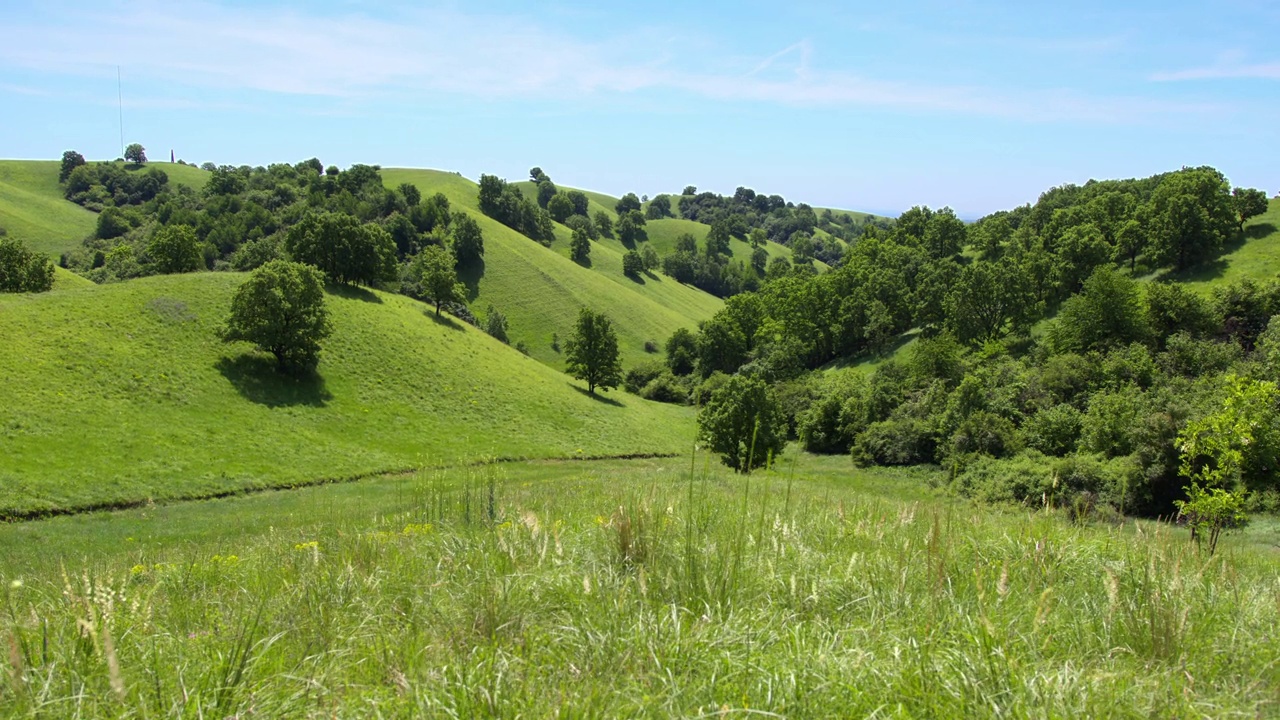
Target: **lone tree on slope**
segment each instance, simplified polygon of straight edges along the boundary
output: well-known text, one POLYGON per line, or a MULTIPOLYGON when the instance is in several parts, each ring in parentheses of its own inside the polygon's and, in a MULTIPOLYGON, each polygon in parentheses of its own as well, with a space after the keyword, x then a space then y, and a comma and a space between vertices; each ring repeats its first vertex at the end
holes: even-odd
POLYGON ((221 336, 225 342, 246 341, 275 355, 280 372, 303 374, 312 371, 318 363, 321 342, 331 334, 331 327, 324 301, 324 278, 318 270, 309 265, 274 259, 254 271, 233 295, 230 318, 221 336))
POLYGON ((621 381, 622 371, 619 359, 617 338, 608 317, 584 307, 580 312, 574 332, 566 343, 566 362, 569 373, 576 378, 587 382, 589 393, 594 395, 596 387, 604 389, 616 388, 621 381))

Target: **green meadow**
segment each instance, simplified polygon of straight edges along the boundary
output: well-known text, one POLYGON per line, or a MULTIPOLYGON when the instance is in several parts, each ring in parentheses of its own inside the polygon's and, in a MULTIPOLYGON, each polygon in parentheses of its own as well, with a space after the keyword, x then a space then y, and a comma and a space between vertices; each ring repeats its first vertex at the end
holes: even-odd
POLYGON ((1176 528, 1149 523, 1075 526, 1054 510, 993 510, 942 496, 929 472, 851 471, 845 459, 790 456, 772 471, 735 477, 699 456, 647 461, 533 462, 423 471, 371 481, 2 526, 0 543, 18 550, 0 560, 0 635, 9 646, 7 676, 0 679, 0 714, 10 717, 348 717, 1268 717, 1280 712, 1276 555, 1231 536, 1211 559, 1176 528))
POLYGON ((328 296, 335 332, 325 344, 317 377, 297 382, 279 377, 269 356, 257 355, 248 344, 225 345, 217 336, 229 310, 231 293, 246 276, 228 273, 199 273, 61 290, 43 294, 0 296, 0 333, 9 347, 0 357, 0 386, 7 389, 0 413, 0 518, 294 485, 494 457, 561 457, 680 452, 692 437, 693 409, 653 403, 615 392, 592 398, 576 382, 456 320, 436 318, 429 307, 401 296, 369 291, 336 291, 328 296))

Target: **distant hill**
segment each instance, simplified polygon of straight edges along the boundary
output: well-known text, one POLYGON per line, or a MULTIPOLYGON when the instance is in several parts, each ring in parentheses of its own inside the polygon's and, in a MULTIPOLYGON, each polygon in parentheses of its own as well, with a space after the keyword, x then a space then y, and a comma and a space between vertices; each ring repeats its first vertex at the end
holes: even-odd
POLYGON ((205 273, 144 278, 110 285, 70 287, 39 295, 0 295, 0 334, 10 345, 0 356, 0 384, 6 395, 0 409, 0 517, 165 499, 200 497, 252 488, 281 487, 434 464, 474 461, 489 457, 552 457, 681 452, 693 439, 693 409, 652 403, 617 391, 592 399, 578 383, 455 320, 436 321, 425 305, 399 295, 350 290, 329 295, 335 333, 324 345, 317 379, 298 382, 278 377, 269 358, 253 355, 247 345, 221 343, 216 335, 243 274, 205 273))
MULTIPOLYGON (((97 221, 97 214, 65 199, 63 187, 58 182, 60 161, 0 160, 0 226, 32 248, 56 258, 63 252, 77 247, 84 238, 93 232, 97 221)), ((168 175, 170 183, 201 188, 207 180, 208 173, 195 167, 168 163, 148 163, 145 168, 157 167, 168 175)))
POLYGON ((570 231, 562 225, 556 225, 556 239, 549 249, 484 215, 478 210, 478 185, 458 175, 434 170, 384 168, 381 173, 388 188, 407 181, 417 186, 426 197, 439 192, 449 198, 451 207, 464 209, 481 224, 485 239, 484 271, 465 278, 469 288, 469 306, 481 317, 491 303, 508 318, 511 343, 523 342, 533 357, 556 368, 563 368, 563 355, 550 347, 553 333, 563 342, 570 335, 580 307, 590 307, 611 317, 618 332, 624 367, 641 361, 647 356, 643 346, 650 340, 660 345, 678 328, 696 329, 697 323, 710 317, 722 306, 722 301, 696 288, 681 284, 661 274, 645 275, 639 283, 622 273, 623 244, 613 239, 593 243, 589 266, 580 265, 569 258, 570 231))

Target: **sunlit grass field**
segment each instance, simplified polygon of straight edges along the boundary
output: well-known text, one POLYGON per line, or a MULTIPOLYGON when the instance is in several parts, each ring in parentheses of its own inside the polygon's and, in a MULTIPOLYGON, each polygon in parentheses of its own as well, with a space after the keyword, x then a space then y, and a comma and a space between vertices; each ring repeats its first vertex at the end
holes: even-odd
POLYGON ((645 276, 640 282, 622 275, 622 247, 616 241, 611 244, 593 243, 590 263, 582 266, 569 258, 569 230, 557 225, 557 238, 550 249, 481 214, 478 209, 478 185, 463 177, 442 171, 387 168, 381 172, 389 188, 406 181, 417 185, 426 197, 438 192, 449 198, 452 208, 467 210, 481 226, 485 239, 484 271, 463 276, 468 286, 468 305, 481 317, 491 303, 508 318, 511 343, 523 343, 532 357, 558 370, 564 367, 564 354, 552 346, 553 334, 562 344, 572 331, 580 308, 585 306, 606 314, 615 326, 624 368, 654 357, 645 351, 647 341, 660 346, 674 331, 682 327, 693 330, 722 306, 720 299, 661 275, 645 276))
POLYGON ((699 456, 661 461, 526 463, 429 471, 360 483, 0 527, 2 585, 0 715, 15 717, 673 717, 1267 717, 1280 712, 1280 627, 1276 557, 1230 536, 1214 558, 1201 553, 1179 529, 1148 524, 1074 526, 1052 511, 984 509, 931 490, 929 474, 852 470, 843 458, 788 457, 775 471, 737 477, 699 456))
POLYGON ((455 319, 436 319, 428 306, 399 295, 365 291, 335 291, 326 299, 333 316, 334 335, 324 342, 317 376, 296 381, 278 376, 271 356, 254 353, 249 344, 225 344, 217 335, 229 312, 231 294, 246 276, 230 272, 150 277, 112 285, 76 287, 39 295, 0 295, 0 335, 8 345, 0 357, 0 518, 294 485, 494 457, 561 457, 680 452, 693 435, 693 409, 649 402, 617 391, 591 398, 580 384, 455 319))

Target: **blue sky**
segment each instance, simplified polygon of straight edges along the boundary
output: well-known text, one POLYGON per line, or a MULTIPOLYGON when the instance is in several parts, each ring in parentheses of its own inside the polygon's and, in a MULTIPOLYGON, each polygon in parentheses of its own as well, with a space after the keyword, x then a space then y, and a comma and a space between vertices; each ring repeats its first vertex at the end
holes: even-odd
POLYGON ((1097 178, 1143 176, 1188 165, 1213 164, 1236 184, 1280 190, 1280 47, 1280 4, 1262 1, 1013 3, 959 2, 840 3, 793 0, 789 2, 491 3, 209 2, 68 3, 7 1, 0 8, 0 158, 56 158, 69 147, 101 160, 120 155, 116 71, 121 67, 125 142, 143 142, 152 158, 256 165, 318 157, 326 164, 370 163, 455 170, 475 179, 482 171, 520 180, 537 164, 561 184, 618 194, 676 192, 688 184, 728 194, 739 184, 813 204, 896 214, 912 205, 951 206, 968 218, 1031 201, 1048 186, 1097 178))

